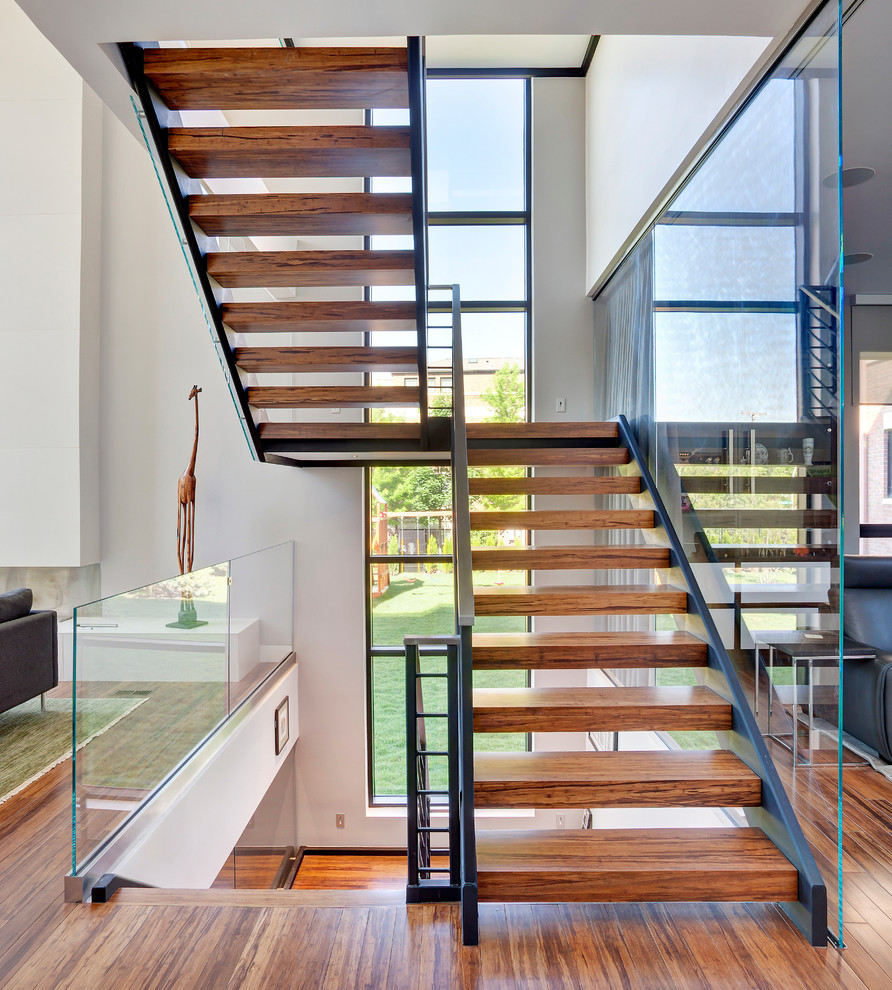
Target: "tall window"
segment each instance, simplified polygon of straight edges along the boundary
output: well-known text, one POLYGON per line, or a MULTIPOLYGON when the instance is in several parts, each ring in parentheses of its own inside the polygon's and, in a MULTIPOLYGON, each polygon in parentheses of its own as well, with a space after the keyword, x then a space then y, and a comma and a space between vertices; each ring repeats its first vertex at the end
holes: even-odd
MULTIPOLYGON (((461 285, 466 410, 469 421, 521 421, 527 416, 530 291, 529 79, 445 79, 428 81, 428 151, 430 282, 461 285)), ((380 467, 367 470, 367 507, 369 776, 371 800, 381 803, 404 801, 406 780, 403 637, 410 634, 448 634, 454 631, 450 473, 448 467, 380 467)), ((451 388, 451 354, 438 349, 437 332, 432 330, 428 363, 431 400, 451 388)), ((513 672, 480 672, 474 682, 480 685, 523 685, 527 675, 513 672)), ((496 631, 523 630, 524 618, 479 618, 474 629, 496 631)), ((525 735, 487 736, 486 749, 525 749, 525 735)), ((373 288, 374 299, 411 298, 413 289, 373 288)), ((480 575, 481 583, 525 583, 525 574, 480 575)), ((401 191, 407 188, 403 180, 375 179, 373 190, 401 191)), ((372 247, 409 247, 412 239, 374 237, 372 247)), ((397 410, 375 412, 378 421, 404 420, 409 414, 397 410)), ((397 334, 375 333, 373 344, 405 343, 397 334)), ((494 509, 513 496, 494 496, 475 507, 494 509)), ((384 384, 412 384, 396 374, 374 379, 384 384)), ((394 115, 375 112, 374 123, 400 123, 394 115)), ((493 542, 495 535, 475 534, 476 541, 493 542)))
POLYGON ((797 237, 801 238, 802 215, 797 195, 795 141, 797 133, 796 81, 782 77, 769 82, 671 205, 654 230, 654 305, 656 417, 660 421, 731 422, 794 422, 797 418, 797 237), (728 374, 732 361, 739 374, 728 374))

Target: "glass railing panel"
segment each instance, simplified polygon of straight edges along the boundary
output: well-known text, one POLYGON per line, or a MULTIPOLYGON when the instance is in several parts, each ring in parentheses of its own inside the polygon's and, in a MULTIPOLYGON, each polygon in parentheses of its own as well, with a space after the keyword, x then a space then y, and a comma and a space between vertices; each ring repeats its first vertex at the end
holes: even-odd
POLYGON ((230 564, 231 583, 229 601, 229 664, 230 704, 233 709, 256 688, 258 684, 292 652, 293 634, 293 569, 294 544, 289 542, 233 559, 230 564))
MULTIPOLYGON (((719 138, 704 160, 602 293, 597 305, 598 419, 623 414, 631 421, 704 599, 824 878, 831 904, 831 934, 840 937, 841 834, 838 819, 843 754, 840 670, 840 595, 843 338, 840 295, 839 136, 839 7, 833 2, 820 11, 719 138), (824 796, 815 804, 804 800, 808 788, 824 796)), ((697 628, 684 616, 658 618, 657 628, 697 628)), ((677 675, 660 671, 657 684, 677 675)))
POLYGON ((228 680, 227 676, 229 565, 224 563, 75 608, 73 619, 75 736, 74 769, 74 868, 76 872, 87 856, 106 840, 226 717, 228 710, 228 680), (107 704, 107 699, 117 699, 122 706, 121 716, 97 736, 82 727, 82 715, 98 705, 107 704))
POLYGON ((72 681, 75 748, 73 762, 73 870, 76 875, 98 849, 119 831, 227 719, 234 709, 293 652, 293 543, 289 542, 77 607, 71 622, 60 624, 61 679, 72 681))

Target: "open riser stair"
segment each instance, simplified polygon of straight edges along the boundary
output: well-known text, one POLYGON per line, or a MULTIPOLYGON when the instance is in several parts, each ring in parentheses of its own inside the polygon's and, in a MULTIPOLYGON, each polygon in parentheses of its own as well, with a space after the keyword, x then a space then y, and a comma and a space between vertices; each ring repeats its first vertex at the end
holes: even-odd
MULTIPOLYGON (((530 687, 468 687, 472 707, 474 808, 488 812, 539 813, 537 827, 490 830, 482 818, 475 826, 476 896, 479 901, 772 901, 787 905, 811 940, 821 942, 826 934, 825 892, 810 852, 792 815, 777 810, 787 800, 730 663, 721 659, 722 647, 660 499, 625 422, 597 424, 469 424, 468 464, 548 469, 521 477, 470 477, 470 530, 488 535, 509 533, 508 545, 474 547, 469 554, 476 617, 522 617, 533 621, 530 632, 473 631, 468 638, 474 671, 522 671, 530 676, 530 687), (474 495, 527 495, 527 509, 473 511, 474 495), (503 752, 486 747, 489 735, 535 733, 536 750, 503 752), (717 733, 719 748, 680 748, 669 733, 717 733), (594 828, 541 828, 545 810, 577 823, 591 813, 594 828), (581 745, 550 750, 546 736, 558 732, 575 734, 581 745), (689 824, 659 828, 659 808, 688 818, 689 824), (614 631, 606 617, 637 617, 636 630, 614 631), (643 618, 673 616, 674 631, 653 630, 643 618), (534 572, 521 585, 497 578, 498 572, 534 572), (606 809, 621 809, 628 827, 611 827, 606 809), (578 631, 585 617, 596 617, 595 631, 578 631), (659 670, 684 674, 661 684, 659 670), (597 736, 614 739, 613 747, 596 747, 597 736), (535 627, 539 617, 548 617, 544 631, 535 627), (796 914, 805 902, 811 919, 796 914)), ((476 939, 476 915, 466 888, 461 892, 468 942, 476 939)))
POLYGON ((426 344, 427 283, 424 196, 423 54, 419 38, 398 47, 122 47, 145 118, 144 133, 160 165, 230 377, 257 458, 293 454, 297 463, 317 463, 308 454, 336 457, 421 453, 427 445, 426 344), (366 410, 400 409, 407 420, 400 430, 379 433, 366 410), (370 238, 381 234, 414 236, 414 248, 395 250, 372 249, 370 238), (371 289, 380 286, 414 287, 414 297, 395 302, 372 299, 371 289), (374 192, 373 178, 406 178, 411 192, 374 192), (405 111, 405 124, 372 125, 373 110, 405 111), (406 346, 377 347, 371 335, 380 330, 401 335, 406 346), (416 380, 416 387, 399 386, 406 375, 416 380))
MULTIPOLYGON (((796 896, 797 871, 759 829, 630 829, 478 831, 479 900, 781 900, 796 896)), ((475 805, 489 809, 710 808, 760 805, 761 780, 732 751, 485 752, 485 737, 478 736, 475 752, 475 805)), ((475 733, 602 733, 696 731, 728 732, 732 725, 732 706, 708 687, 611 686, 478 689, 473 692, 475 733)), ((474 568, 516 570, 649 569, 652 583, 474 587, 475 612, 479 616, 683 615, 687 610, 687 589, 669 584, 670 550, 658 544, 548 547, 547 540, 530 548, 485 549, 474 553, 474 568)), ((485 669, 607 669, 621 655, 624 668, 643 669, 656 662, 677 666, 706 663, 706 644, 686 634, 550 633, 550 640, 534 633, 506 635, 479 633, 473 637, 474 663, 481 652, 485 669), (687 648, 674 662, 659 649, 660 644, 687 648), (562 646, 576 648, 565 661, 562 646), (541 653, 550 644, 550 664, 541 653)), ((471 513, 471 527, 481 531, 525 531, 533 538, 542 531, 572 531, 582 537, 594 530, 653 531, 657 522, 653 510, 631 507, 622 509, 559 509, 471 513)), ((551 445, 530 451, 524 429, 503 428, 504 448, 470 449, 469 463, 549 465, 549 482, 559 482, 558 468, 592 464, 598 473, 629 462, 628 452, 613 430, 613 446, 586 448, 551 445)), ((554 426, 552 437, 569 444, 565 427, 554 426)), ((542 438, 550 433, 539 423, 542 438)))

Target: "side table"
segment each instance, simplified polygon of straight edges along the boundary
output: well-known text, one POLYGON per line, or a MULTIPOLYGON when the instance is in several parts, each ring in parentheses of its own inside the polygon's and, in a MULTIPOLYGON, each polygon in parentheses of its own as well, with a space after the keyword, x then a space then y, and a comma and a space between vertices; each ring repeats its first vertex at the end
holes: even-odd
POLYGON ((797 765, 813 766, 814 750, 814 669, 818 667, 839 669, 841 661, 876 658, 876 650, 859 643, 844 639, 840 651, 838 634, 827 632, 802 632, 792 641, 766 640, 757 642, 755 649, 755 684, 754 691, 755 711, 758 712, 759 656, 761 649, 768 648, 768 670, 769 684, 767 736, 792 751, 794 770, 797 765), (792 746, 771 731, 771 724, 773 703, 772 692, 774 665, 792 667, 794 696, 792 746), (799 757, 797 708, 800 667, 805 669, 807 677, 807 696, 808 740, 807 759, 799 757))

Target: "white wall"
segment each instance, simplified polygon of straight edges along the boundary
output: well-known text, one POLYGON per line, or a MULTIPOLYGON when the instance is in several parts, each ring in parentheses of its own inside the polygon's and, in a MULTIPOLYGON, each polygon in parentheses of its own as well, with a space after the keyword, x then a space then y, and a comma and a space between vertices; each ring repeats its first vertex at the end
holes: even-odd
POLYGON ((585 82, 582 78, 534 78, 533 83, 533 355, 533 419, 547 421, 591 419, 594 411, 592 305, 586 294, 585 146, 584 142, 585 82), (557 397, 567 398, 567 413, 559 414, 554 410, 557 397))
POLYGON ((177 780, 153 799, 133 822, 134 833, 145 833, 119 861, 96 866, 103 872, 114 872, 131 879, 163 888, 209 889, 270 785, 274 785, 279 770, 288 763, 300 726, 292 713, 288 741, 282 751, 276 755, 273 729, 276 709, 286 697, 292 706, 298 693, 298 666, 293 664, 266 686, 250 711, 242 710, 222 731, 228 734, 211 761, 199 770, 183 768, 188 782, 180 791, 177 780))
POLYGON ((0 322, 0 420, 4 425, 0 447, 0 517, 8 523, 0 528, 0 568, 76 567, 98 561, 96 368, 98 333, 98 280, 96 227, 83 221, 95 207, 100 172, 95 137, 100 111, 97 99, 11 0, 0 3, 0 128, 6 137, 0 159, 0 297, 3 301, 3 318, 0 322))
POLYGON ((586 136, 587 290, 596 284, 633 230, 650 214, 651 208, 693 147, 697 146, 718 114, 771 41, 756 37, 692 37, 610 36, 601 38, 586 80, 586 136))
MULTIPOLYGON (((361 472, 357 469, 296 469, 253 462, 233 408, 186 267, 146 151, 108 110, 103 131, 101 440, 102 590, 107 595, 175 574, 176 484, 192 450, 193 414, 187 395, 193 383, 201 385, 201 432, 197 462, 196 567, 287 540, 295 540, 295 646, 301 666, 300 709, 301 738, 297 746, 301 842, 308 844, 365 843, 365 714, 361 472), (334 834, 334 813, 346 813, 349 829, 334 834)), ((393 845, 405 840, 399 823, 374 823, 369 842, 393 845)))

